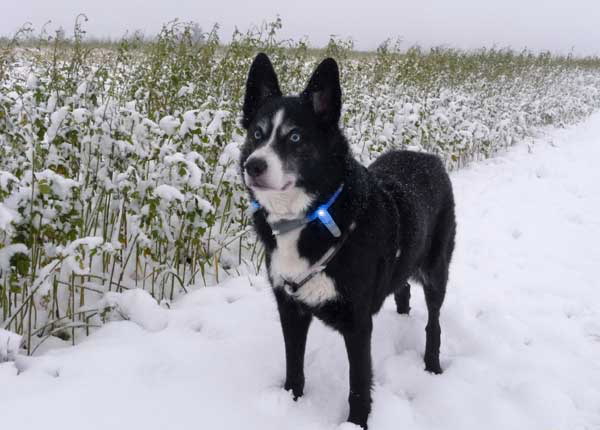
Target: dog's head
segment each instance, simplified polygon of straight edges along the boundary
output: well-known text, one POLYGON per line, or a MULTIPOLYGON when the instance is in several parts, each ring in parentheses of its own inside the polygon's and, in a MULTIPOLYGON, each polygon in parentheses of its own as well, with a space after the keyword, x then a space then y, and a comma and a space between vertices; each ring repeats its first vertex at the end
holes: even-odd
POLYGON ((261 53, 255 58, 249 72, 243 109, 242 126, 247 130, 247 137, 242 149, 240 162, 244 183, 251 193, 273 218, 295 218, 300 216, 316 201, 337 188, 343 179, 344 162, 348 153, 348 145, 338 127, 341 109, 341 92, 337 62, 330 58, 321 62, 311 77, 305 90, 298 96, 282 96, 275 71, 268 57, 261 53))

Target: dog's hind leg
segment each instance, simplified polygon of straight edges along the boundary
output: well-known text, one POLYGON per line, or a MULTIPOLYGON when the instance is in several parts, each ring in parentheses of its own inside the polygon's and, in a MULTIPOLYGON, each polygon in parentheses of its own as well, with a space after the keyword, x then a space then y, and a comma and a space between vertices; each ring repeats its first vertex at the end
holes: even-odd
POLYGON ((425 298, 428 311, 428 320, 426 328, 426 342, 424 358, 425 366, 425 370, 437 374, 442 374, 439 357, 441 340, 441 330, 439 321, 440 311, 445 296, 447 276, 447 270, 446 275, 443 279, 436 279, 431 282, 428 279, 423 285, 425 298))
POLYGON ((410 285, 407 281, 403 286, 398 289, 394 294, 394 297, 396 305, 397 312, 400 314, 409 314, 410 308, 410 285))
POLYGON ((276 289, 275 294, 277 302, 283 334, 285 347, 286 365, 286 378, 284 386, 285 390, 291 391, 295 400, 302 396, 305 382, 304 371, 304 361, 306 342, 308 330, 313 316, 308 312, 304 311, 298 304, 293 302, 282 289, 276 289))
POLYGON ((432 244, 432 251, 428 257, 425 264, 419 272, 423 286, 426 303, 428 310, 428 320, 426 328, 426 342, 424 359, 426 371, 441 375, 442 371, 439 360, 441 331, 439 320, 441 308, 445 297, 449 268, 454 246, 456 226, 455 224, 453 206, 441 213, 432 244))

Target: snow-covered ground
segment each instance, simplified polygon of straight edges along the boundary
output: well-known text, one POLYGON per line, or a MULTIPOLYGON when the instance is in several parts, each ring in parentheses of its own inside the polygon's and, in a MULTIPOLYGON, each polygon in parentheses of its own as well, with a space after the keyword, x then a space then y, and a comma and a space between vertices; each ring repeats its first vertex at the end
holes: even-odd
MULTIPOLYGON (((525 143, 505 154, 453 174, 458 210, 458 239, 447 298, 442 314, 444 375, 426 374, 422 362, 426 311, 420 289, 414 288, 411 316, 398 316, 390 300, 375 318, 373 346, 375 384, 370 429, 415 429, 588 430, 600 428, 600 284, 597 277, 600 260, 600 114, 569 130, 553 131, 537 141, 530 151, 525 143)), ((110 322, 76 347, 47 350, 41 355, 0 364, 0 426, 7 429, 264 429, 336 429, 347 415, 347 361, 341 337, 317 321, 312 326, 307 347, 305 396, 297 403, 281 388, 284 375, 283 343, 274 302, 263 278, 241 278, 185 295, 170 309, 162 309, 143 290, 108 297, 129 320, 110 322)))

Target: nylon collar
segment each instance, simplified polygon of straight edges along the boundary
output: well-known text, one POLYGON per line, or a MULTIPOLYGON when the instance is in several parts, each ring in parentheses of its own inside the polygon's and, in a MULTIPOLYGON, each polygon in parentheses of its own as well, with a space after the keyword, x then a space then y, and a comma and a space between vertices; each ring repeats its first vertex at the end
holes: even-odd
MULTIPOLYGON (((341 236, 341 231, 333 219, 329 212, 329 209, 337 199, 343 190, 344 184, 342 183, 330 198, 322 205, 318 206, 315 210, 308 214, 304 218, 292 219, 286 219, 270 223, 270 225, 274 235, 278 235, 283 234, 301 227, 318 219, 330 232, 333 236, 337 238, 341 236)), ((251 206, 255 211, 263 207, 255 200, 251 202, 251 206)))

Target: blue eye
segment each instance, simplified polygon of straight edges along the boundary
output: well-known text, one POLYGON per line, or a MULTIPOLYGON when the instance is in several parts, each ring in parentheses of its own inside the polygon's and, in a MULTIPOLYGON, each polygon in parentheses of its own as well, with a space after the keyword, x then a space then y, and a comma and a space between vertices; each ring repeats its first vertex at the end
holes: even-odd
POLYGON ((260 130, 256 130, 254 133, 254 137, 256 140, 260 140, 262 137, 262 132, 260 130))
POLYGON ((300 138, 300 134, 296 133, 293 133, 290 137, 290 139, 291 141, 296 143, 300 141, 301 137, 300 138))

